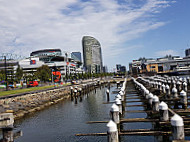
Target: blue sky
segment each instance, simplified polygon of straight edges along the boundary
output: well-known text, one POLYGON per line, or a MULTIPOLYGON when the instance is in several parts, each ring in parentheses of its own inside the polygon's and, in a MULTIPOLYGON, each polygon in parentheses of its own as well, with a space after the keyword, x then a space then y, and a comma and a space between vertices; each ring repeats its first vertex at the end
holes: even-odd
POLYGON ((109 71, 117 64, 121 64, 127 66, 133 59, 137 59, 141 57, 151 58, 162 57, 168 54, 184 56, 184 51, 187 47, 187 43, 190 47, 190 15, 190 0, 107 0, 31 0, 1 0, 0 5, 0 53, 13 53, 21 55, 28 56, 32 51, 41 49, 54 48, 59 48, 63 51, 73 52, 74 51, 82 51, 82 37, 87 35, 95 37, 101 43, 103 56, 103 63, 108 66, 109 71))

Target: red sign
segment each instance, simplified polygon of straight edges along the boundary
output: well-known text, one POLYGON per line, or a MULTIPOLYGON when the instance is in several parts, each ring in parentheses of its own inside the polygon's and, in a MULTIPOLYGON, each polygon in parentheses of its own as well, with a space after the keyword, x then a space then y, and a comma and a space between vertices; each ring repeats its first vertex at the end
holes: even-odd
POLYGON ((30 63, 32 65, 36 64, 36 60, 31 60, 30 63))

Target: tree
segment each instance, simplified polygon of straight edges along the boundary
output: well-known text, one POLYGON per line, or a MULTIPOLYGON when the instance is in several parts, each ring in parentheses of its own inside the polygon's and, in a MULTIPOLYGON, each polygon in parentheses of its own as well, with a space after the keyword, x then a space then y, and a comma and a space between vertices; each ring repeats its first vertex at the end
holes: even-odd
POLYGON ((51 74, 52 74, 50 69, 47 65, 43 65, 37 69, 36 75, 40 80, 45 82, 49 80, 50 77, 51 79, 51 74))
POLYGON ((17 81, 20 81, 23 76, 23 71, 21 67, 20 69, 20 65, 18 65, 15 76, 17 81))
POLYGON ((6 75, 5 76, 5 72, 6 71, 2 70, 0 72, 0 81, 5 81, 6 75))

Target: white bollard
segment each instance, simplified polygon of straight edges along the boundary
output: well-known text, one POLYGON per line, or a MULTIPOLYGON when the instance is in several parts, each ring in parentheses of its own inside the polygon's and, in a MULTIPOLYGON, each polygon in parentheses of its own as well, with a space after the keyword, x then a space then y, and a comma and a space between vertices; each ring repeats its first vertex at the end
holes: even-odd
POLYGON ((124 101, 124 93, 125 92, 121 91, 119 93, 121 96, 121 101, 124 101))
POLYGON ((122 95, 117 94, 115 98, 117 99, 117 97, 120 101, 122 99, 121 96, 122 95))
POLYGON ((170 88, 168 84, 166 86, 166 96, 169 97, 170 95, 170 88))
POLYGON ((110 99, 109 94, 109 89, 106 90, 107 98, 108 103, 110 99))
POLYGON ((166 91, 166 87, 164 83, 162 86, 162 91, 165 95, 166 91))
POLYGON ((152 108, 152 103, 153 95, 154 94, 150 93, 148 95, 148 103, 147 108, 150 109, 152 108))
POLYGON ((114 103, 111 107, 110 113, 111 117, 112 120, 117 124, 121 123, 120 122, 119 113, 119 107, 114 103))
POLYGON ((159 99, 155 94, 152 99, 152 110, 155 111, 159 111, 159 99))
POLYGON ((187 88, 187 83, 185 81, 183 84, 183 89, 186 93, 188 89, 187 88))
POLYGON ((120 99, 118 98, 116 98, 115 102, 116 104, 119 108, 119 113, 122 114, 122 103, 120 99))
POLYGON ((168 109, 168 105, 164 102, 162 101, 159 105, 160 119, 160 121, 168 121, 169 119, 168 109))
POLYGON ((180 101, 182 105, 182 108, 185 109, 187 108, 187 93, 186 92, 182 90, 180 93, 180 97, 181 97, 180 101))
POLYGON ((108 142, 119 142, 118 132, 116 123, 115 123, 111 120, 110 120, 107 125, 108 129, 107 133, 108 135, 107 134, 108 138, 108 142))
POLYGON ((172 130, 172 134, 173 140, 184 140, 185 135, 184 132, 184 125, 183 120, 179 115, 175 114, 171 119, 172 130))
POLYGON ((174 88, 172 90, 172 94, 174 98, 178 98, 177 90, 174 85, 174 88))

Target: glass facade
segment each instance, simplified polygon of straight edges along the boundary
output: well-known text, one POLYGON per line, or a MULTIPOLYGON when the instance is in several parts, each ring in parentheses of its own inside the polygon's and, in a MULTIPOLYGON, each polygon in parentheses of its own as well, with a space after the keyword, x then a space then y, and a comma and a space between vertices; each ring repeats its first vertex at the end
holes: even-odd
POLYGON ((84 36, 82 40, 83 51, 83 55, 84 67, 85 68, 87 72, 96 73, 101 73, 102 71, 103 66, 102 63, 102 59, 101 46, 99 42, 99 41, 92 37, 88 36, 84 36))

